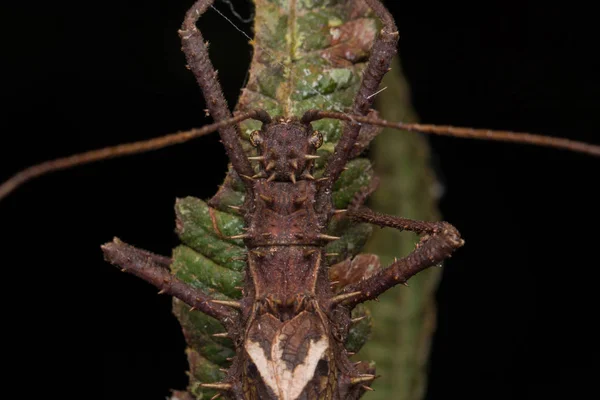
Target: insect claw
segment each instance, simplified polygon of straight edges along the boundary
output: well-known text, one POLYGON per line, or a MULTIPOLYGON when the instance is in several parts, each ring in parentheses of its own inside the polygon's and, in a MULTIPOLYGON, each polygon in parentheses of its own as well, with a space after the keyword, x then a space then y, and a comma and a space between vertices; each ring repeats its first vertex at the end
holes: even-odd
POLYGON ((363 316, 351 319, 351 323, 353 323, 353 324, 358 322, 366 318, 368 316, 364 315, 366 316, 363 316))
POLYGON ((228 369, 223 368, 219 368, 219 372, 220 371, 227 374, 228 373, 228 369))
POLYGON ((361 385, 362 388, 367 391, 374 391, 376 390, 370 387, 365 385, 361 385))
POLYGON ((265 160, 265 157, 263 156, 251 156, 246 158, 249 160, 254 161, 261 161, 265 160))
POLYGON ((317 238, 325 240, 331 240, 331 241, 340 239, 340 237, 323 234, 319 234, 318 236, 317 234, 317 238))
POLYGON ((289 163, 290 165, 294 170, 298 169, 298 164, 297 160, 290 160, 289 163))
POLYGON ((218 300, 211 300, 212 303, 218 304, 222 305, 227 306, 238 309, 241 309, 241 303, 238 301, 218 300))
POLYGON ((309 180, 315 180, 314 176, 312 176, 312 175, 308 173, 304 173, 302 176, 304 179, 309 180))
POLYGON ((403 284, 403 285, 407 287, 410 287, 408 283, 406 281, 401 283, 403 284))
POLYGON ((348 211, 347 209, 338 209, 340 210, 336 210, 335 209, 334 214, 340 214, 344 213, 348 211))
POLYGON ((271 181, 275 180, 276 176, 276 175, 274 172, 267 180, 267 182, 271 182, 271 181))
POLYGON ((321 157, 317 155, 305 155, 304 158, 308 160, 313 160, 318 159, 321 157))
POLYGON ((262 172, 260 172, 256 174, 251 177, 255 179, 259 178, 263 178, 267 176, 262 172))
POLYGON ((295 185, 296 183, 296 177, 294 173, 290 173, 290 179, 295 185))
POLYGON ((341 282, 339 281, 330 281, 330 286, 333 286, 341 282))
POLYGON ((265 168, 266 172, 267 171, 273 170, 276 166, 276 165, 275 161, 270 161, 265 168))
POLYGON ((331 302, 333 305, 338 304, 346 300, 362 295, 362 291, 355 291, 357 292, 346 293, 332 297, 331 302))
POLYGON ((157 294, 161 295, 162 294, 166 293, 166 289, 161 289, 157 294))
POLYGON ((189 312, 193 312, 193 311, 197 310, 196 307, 192 306, 189 310, 189 312))
POLYGON ((242 208, 238 206, 234 206, 230 205, 227 207, 235 210, 239 210, 242 208))
POLYGON ((211 398, 210 400, 216 400, 222 396, 222 393, 218 393, 216 394, 212 397, 211 398))

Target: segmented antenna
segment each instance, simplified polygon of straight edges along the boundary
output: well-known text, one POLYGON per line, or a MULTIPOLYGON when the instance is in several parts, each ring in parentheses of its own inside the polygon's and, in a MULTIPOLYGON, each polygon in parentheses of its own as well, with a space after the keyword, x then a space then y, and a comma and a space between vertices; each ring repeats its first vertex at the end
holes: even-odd
POLYGON ((265 120, 268 115, 264 110, 255 110, 196 129, 167 135, 147 140, 123 144, 90 151, 48 161, 29 167, 19 172, 0 185, 0 201, 24 183, 32 179, 52 172, 107 159, 148 152, 188 141, 213 132, 223 127, 238 123, 247 119, 265 120))
POLYGON ((349 115, 342 113, 317 110, 308 110, 301 119, 306 123, 321 119, 328 118, 355 122, 370 125, 392 128, 401 130, 418 132, 428 134, 485 140, 519 143, 550 147, 573 151, 595 156, 600 156, 600 146, 563 138, 551 137, 522 132, 502 131, 438 125, 412 123, 394 122, 361 116, 355 115, 349 115))
MULTIPOLYGON (((252 111, 193 130, 168 135, 143 141, 134 142, 90 151, 48 161, 27 168, 14 175, 0 186, 0 201, 24 183, 34 178, 56 171, 107 159, 148 152, 169 146, 182 143, 213 132, 223 127, 238 123, 248 119, 255 119, 264 122, 270 121, 269 115, 263 110, 252 110, 252 111)), ((445 136, 528 144, 562 149, 586 154, 594 156, 600 156, 600 146, 563 138, 551 137, 527 133, 507 131, 501 131, 439 125, 394 122, 361 116, 329 111, 309 110, 302 116, 302 122, 307 123, 321 119, 328 118, 396 129, 445 136)))

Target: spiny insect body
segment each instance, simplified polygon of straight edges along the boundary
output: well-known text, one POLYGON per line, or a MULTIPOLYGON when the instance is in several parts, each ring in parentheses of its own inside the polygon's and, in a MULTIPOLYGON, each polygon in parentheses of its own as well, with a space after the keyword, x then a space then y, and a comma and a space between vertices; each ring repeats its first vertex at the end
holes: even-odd
MULTIPOLYGON (((362 319, 351 313, 363 302, 374 299, 394 285, 405 283, 413 275, 444 260, 464 244, 456 228, 445 222, 430 223, 374 213, 362 205, 377 185, 369 184, 359 190, 346 209, 336 209, 332 199, 333 187, 350 159, 366 146, 359 138, 363 135, 372 139, 372 132, 364 133, 372 126, 385 126, 436 134, 532 143, 557 147, 599 155, 600 147, 565 140, 503 132, 480 131, 472 129, 386 122, 372 117, 372 100, 396 50, 398 34, 392 17, 378 0, 364 0, 384 25, 372 46, 366 69, 349 114, 310 109, 297 117, 288 115, 272 116, 262 110, 252 110, 231 116, 209 59, 205 42, 195 23, 211 4, 212 0, 198 0, 187 13, 180 34, 189 67, 201 87, 210 113, 217 122, 198 130, 71 157, 35 166, 18 174, 0 187, 0 198, 28 179, 50 171, 104 158, 159 148, 218 130, 232 164, 232 169, 223 187, 205 208, 214 233, 223 239, 219 252, 225 253, 241 240, 245 244, 243 281, 226 291, 242 290, 240 300, 217 293, 210 295, 195 278, 187 281, 169 271, 177 268, 177 261, 129 246, 117 239, 103 246, 106 259, 124 270, 140 277, 178 299, 175 309, 180 320, 205 315, 216 319, 226 331, 213 334, 215 340, 232 340, 235 350, 230 365, 220 381, 199 383, 202 389, 212 389, 220 396, 235 399, 357 399, 368 389, 375 378, 374 369, 366 362, 352 363, 345 345, 350 331, 362 319), (346 262, 329 267, 326 245, 337 240, 328 230, 333 222, 349 220, 412 231, 423 236, 414 251, 385 268, 366 268, 370 264, 378 264, 367 255, 354 258, 356 269, 349 275, 346 262), (339 142, 325 163, 322 176, 315 173, 315 164, 320 158, 316 150, 323 145, 324 137, 311 124, 324 119, 346 120, 339 142), (230 207, 244 220, 245 233, 227 236, 217 207, 226 203, 227 191, 234 185, 242 186, 244 195, 242 203, 230 207), (241 134, 238 124, 248 120, 263 124, 248 137, 257 154, 249 156, 239 139, 241 134), (192 308, 180 313, 184 303, 192 308)), ((184 206, 179 203, 178 231, 185 231, 187 227, 184 206)), ((183 328, 189 343, 202 332, 192 332, 183 328)), ((188 359, 193 364, 198 357, 191 349, 188 359)), ((175 397, 193 396, 182 392, 175 397)))
MULTIPOLYGON (((300 118, 285 115, 273 117, 261 110, 248 112, 245 117, 260 121, 263 126, 250 134, 250 141, 259 154, 248 158, 240 143, 236 126, 222 126, 220 133, 235 172, 245 187, 245 202, 236 210, 243 216, 246 232, 224 239, 243 240, 247 251, 243 298, 239 301, 210 299, 205 293, 188 294, 193 289, 165 272, 162 281, 155 282, 161 289, 183 300, 194 308, 218 319, 226 328, 226 336, 235 343, 236 355, 222 382, 202 383, 201 387, 219 390, 228 397, 239 399, 357 399, 364 393, 375 378, 374 369, 366 363, 351 363, 344 345, 351 325, 351 311, 358 304, 374 298, 395 284, 404 283, 411 275, 446 258, 464 243, 455 228, 445 223, 428 224, 379 215, 362 207, 372 186, 358 193, 348 210, 335 210, 331 197, 332 188, 354 151, 361 125, 353 122, 347 124, 334 153, 327 162, 323 176, 317 180, 314 176, 315 151, 323 144, 323 136, 312 128, 311 122, 325 118, 319 110, 308 111, 300 118), (326 233, 333 216, 423 232, 430 234, 409 258, 397 261, 387 268, 358 282, 349 282, 335 294, 329 276, 325 244, 339 238, 326 233), (258 171, 252 166, 250 162, 258 162, 258 171)), ((188 13, 180 33, 189 66, 203 90, 211 114, 217 121, 231 118, 210 62, 204 41, 194 23, 212 2, 199 0, 188 13)), ((373 52, 353 107, 353 116, 366 116, 371 110, 372 98, 395 53, 398 34, 389 14, 378 1, 367 1, 375 12, 386 23, 373 48, 373 52)), ((149 271, 127 261, 137 250, 119 241, 103 246, 108 261, 148 279, 149 271)))

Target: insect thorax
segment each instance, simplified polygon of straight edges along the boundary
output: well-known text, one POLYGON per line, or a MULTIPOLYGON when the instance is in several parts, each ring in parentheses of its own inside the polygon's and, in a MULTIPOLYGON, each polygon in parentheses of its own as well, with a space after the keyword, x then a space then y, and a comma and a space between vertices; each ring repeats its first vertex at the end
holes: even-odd
POLYGON ((269 176, 269 181, 279 181, 294 182, 299 179, 306 179, 307 175, 311 176, 313 165, 311 158, 317 148, 321 146, 323 139, 320 133, 313 130, 309 123, 303 123, 294 117, 275 117, 271 123, 264 124, 261 130, 252 132, 250 139, 252 144, 259 149, 259 159, 264 178, 269 176))

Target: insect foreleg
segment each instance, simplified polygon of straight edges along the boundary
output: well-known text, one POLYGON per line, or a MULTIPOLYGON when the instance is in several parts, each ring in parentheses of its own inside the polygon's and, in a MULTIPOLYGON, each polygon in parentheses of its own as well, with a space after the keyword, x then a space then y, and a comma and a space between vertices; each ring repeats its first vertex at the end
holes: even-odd
POLYGON ((109 262, 125 271, 145 280, 160 289, 162 293, 169 294, 181 300, 192 307, 216 319, 224 325, 229 332, 237 326, 238 315, 229 308, 213 302, 214 299, 201 291, 183 282, 172 275, 169 270, 170 258, 156 255, 144 250, 138 249, 115 238, 112 242, 102 246, 105 258, 109 262))
POLYGON ((402 230, 406 230, 424 235, 414 251, 404 258, 395 261, 387 267, 371 277, 345 288, 339 296, 340 300, 344 294, 354 293, 356 294, 343 302, 351 308, 358 304, 368 300, 374 299, 395 285, 406 282, 410 277, 427 268, 438 264, 450 256, 453 252, 464 244, 457 229, 445 222, 428 222, 412 220, 394 216, 376 213, 366 208, 354 211, 350 210, 345 216, 357 221, 370 223, 384 227, 390 227, 402 230))
MULTIPOLYGON (((182 49, 185 54, 188 65, 201 88, 207 107, 215 121, 218 121, 232 117, 230 112, 221 87, 218 81, 216 72, 210 61, 207 48, 203 37, 195 25, 199 18, 212 4, 215 0, 198 0, 187 12, 179 34, 182 41, 182 49)), ((251 165, 245 154, 239 139, 240 133, 237 125, 231 125, 218 129, 228 156, 235 170, 241 175, 250 176, 254 175, 251 165)), ((251 190, 251 186, 247 184, 247 190, 251 190)))
MULTIPOLYGON (((374 100, 372 94, 376 92, 384 76, 388 71, 392 59, 397 51, 398 32, 392 16, 379 0, 365 0, 383 24, 383 28, 373 45, 367 66, 363 73, 362 81, 353 105, 353 114, 360 115, 368 115, 374 100)), ((360 125, 349 121, 345 126, 341 137, 334 151, 327 164, 323 175, 326 179, 321 182, 317 196, 317 209, 323 209, 329 200, 329 195, 334 183, 341 174, 356 143, 360 129, 360 125)))

